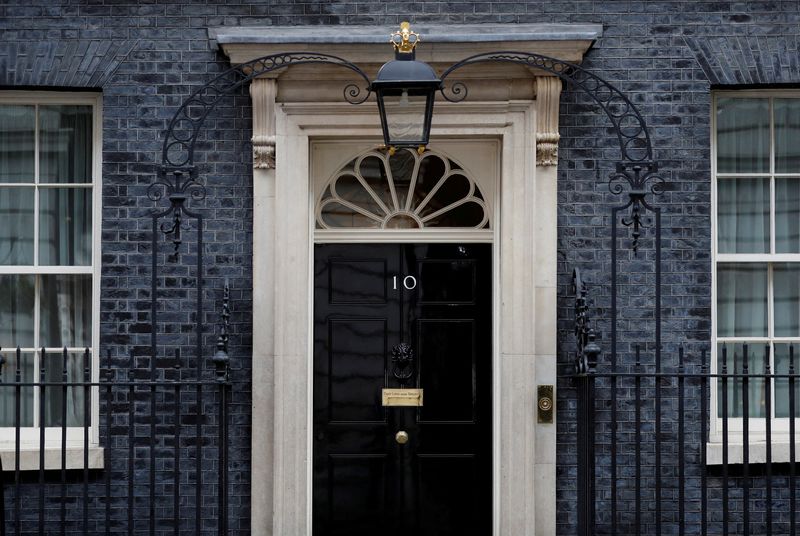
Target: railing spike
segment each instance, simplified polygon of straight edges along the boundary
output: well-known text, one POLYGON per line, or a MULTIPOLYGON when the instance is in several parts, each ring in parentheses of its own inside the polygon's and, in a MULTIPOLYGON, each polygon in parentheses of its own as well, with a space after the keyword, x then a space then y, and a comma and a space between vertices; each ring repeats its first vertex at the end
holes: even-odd
POLYGON ((230 313, 230 288, 227 278, 224 285, 220 329, 220 333, 217 339, 216 350, 211 362, 214 364, 217 381, 222 382, 227 381, 228 377, 230 360, 228 351, 229 339, 230 313))

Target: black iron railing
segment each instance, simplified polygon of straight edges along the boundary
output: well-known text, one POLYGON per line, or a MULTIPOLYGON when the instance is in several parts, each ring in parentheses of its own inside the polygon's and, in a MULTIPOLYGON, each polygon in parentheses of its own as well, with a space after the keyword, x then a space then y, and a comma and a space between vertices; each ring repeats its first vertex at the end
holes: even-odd
MULTIPOLYGON (((227 534, 228 409, 231 387, 227 371, 226 346, 221 346, 213 359, 214 369, 207 372, 183 368, 180 351, 175 350, 172 368, 137 368, 135 355, 130 352, 126 369, 112 364, 110 352, 99 371, 99 381, 92 381, 91 352, 85 348, 79 378, 67 363, 74 354, 63 348, 59 370, 48 370, 55 360, 39 358, 38 381, 24 380, 23 354, 19 349, 2 359, 2 367, 12 366, 0 376, 0 400, 2 407, 1 440, 12 461, 0 469, 0 535, 135 534, 227 534), (102 464, 92 457, 102 448, 102 464), (209 495, 216 495, 216 505, 209 504, 209 495), (57 452, 58 462, 50 459, 57 452)), ((40 356, 53 354, 42 348, 40 356)))
POLYGON ((770 347, 743 344, 734 356, 726 345, 720 347, 719 366, 713 373, 707 369, 705 352, 691 360, 678 350, 676 371, 664 372, 642 361, 640 347, 635 346, 635 363, 621 370, 606 370, 602 364, 574 378, 578 388, 578 412, 579 534, 644 535, 674 534, 721 535, 796 535, 798 513, 796 465, 799 373, 795 345, 788 346, 788 371, 776 373, 770 359, 770 347))

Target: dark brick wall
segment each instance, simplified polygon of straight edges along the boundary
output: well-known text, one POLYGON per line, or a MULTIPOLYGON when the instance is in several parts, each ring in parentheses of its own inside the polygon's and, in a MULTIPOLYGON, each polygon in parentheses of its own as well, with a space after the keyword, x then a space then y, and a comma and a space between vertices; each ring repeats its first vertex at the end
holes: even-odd
MULTIPOLYGON (((146 369, 150 363, 145 351, 149 341, 149 212, 154 204, 144 196, 159 157, 161 135, 178 104, 194 89, 226 67, 225 58, 207 40, 206 27, 224 25, 277 25, 396 24, 402 21, 463 24, 541 22, 603 23, 606 32, 586 57, 585 65, 618 86, 638 105, 649 123, 657 157, 672 188, 657 200, 664 211, 664 339, 667 350, 686 342, 693 351, 707 346, 710 325, 709 128, 710 85, 800 83, 797 40, 800 5, 797 1, 683 1, 411 2, 164 2, 27 0, 0 4, 0 84, 7 86, 80 87, 102 89, 104 102, 102 346, 112 348, 118 367, 128 366, 123 356, 132 346, 146 369)), ((248 533, 249 495, 250 320, 252 236, 249 99, 244 91, 226 100, 206 125, 198 158, 209 191, 205 206, 207 311, 206 347, 211 353, 215 318, 211 312, 217 306, 223 281, 228 278, 233 290, 233 369, 231 525, 235 534, 248 533)), ((572 348, 568 283, 572 268, 579 265, 595 289, 595 314, 606 350, 608 338, 610 207, 621 202, 608 192, 606 181, 617 152, 602 114, 584 97, 568 89, 563 97, 559 175, 559 360, 566 372, 572 348)), ((652 282, 652 239, 645 237, 638 259, 626 250, 621 260, 620 360, 629 365, 632 343, 652 340, 652 289, 641 286, 652 282)), ((574 526, 574 448, 575 402, 569 379, 559 387, 559 462, 558 519, 560 534, 571 534, 574 526)), ((176 347, 191 349, 192 306, 179 298, 192 295, 192 252, 188 252, 171 268, 161 306, 170 313, 162 357, 176 347)), ((667 351, 664 363, 674 367, 674 352, 667 351)), ((652 364, 652 343, 642 357, 652 364)), ((157 365, 171 367, 166 357, 157 365)))

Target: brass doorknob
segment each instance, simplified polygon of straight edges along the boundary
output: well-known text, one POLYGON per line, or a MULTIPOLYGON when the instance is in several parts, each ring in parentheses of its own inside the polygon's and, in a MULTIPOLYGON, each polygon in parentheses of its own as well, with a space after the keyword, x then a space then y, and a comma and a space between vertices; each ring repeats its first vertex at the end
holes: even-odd
POLYGON ((403 431, 398 431, 395 436, 395 439, 397 443, 403 445, 407 443, 409 439, 409 436, 407 432, 403 431))

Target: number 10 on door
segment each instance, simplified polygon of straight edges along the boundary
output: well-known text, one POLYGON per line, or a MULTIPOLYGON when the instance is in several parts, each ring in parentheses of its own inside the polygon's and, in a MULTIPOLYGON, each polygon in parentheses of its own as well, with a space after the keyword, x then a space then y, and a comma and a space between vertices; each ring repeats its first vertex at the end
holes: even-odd
MULTIPOLYGON (((408 275, 403 278, 402 283, 403 287, 407 290, 411 290, 415 289, 417 285, 417 281, 414 276, 408 275)), ((398 276, 393 276, 393 290, 398 290, 398 276)))

